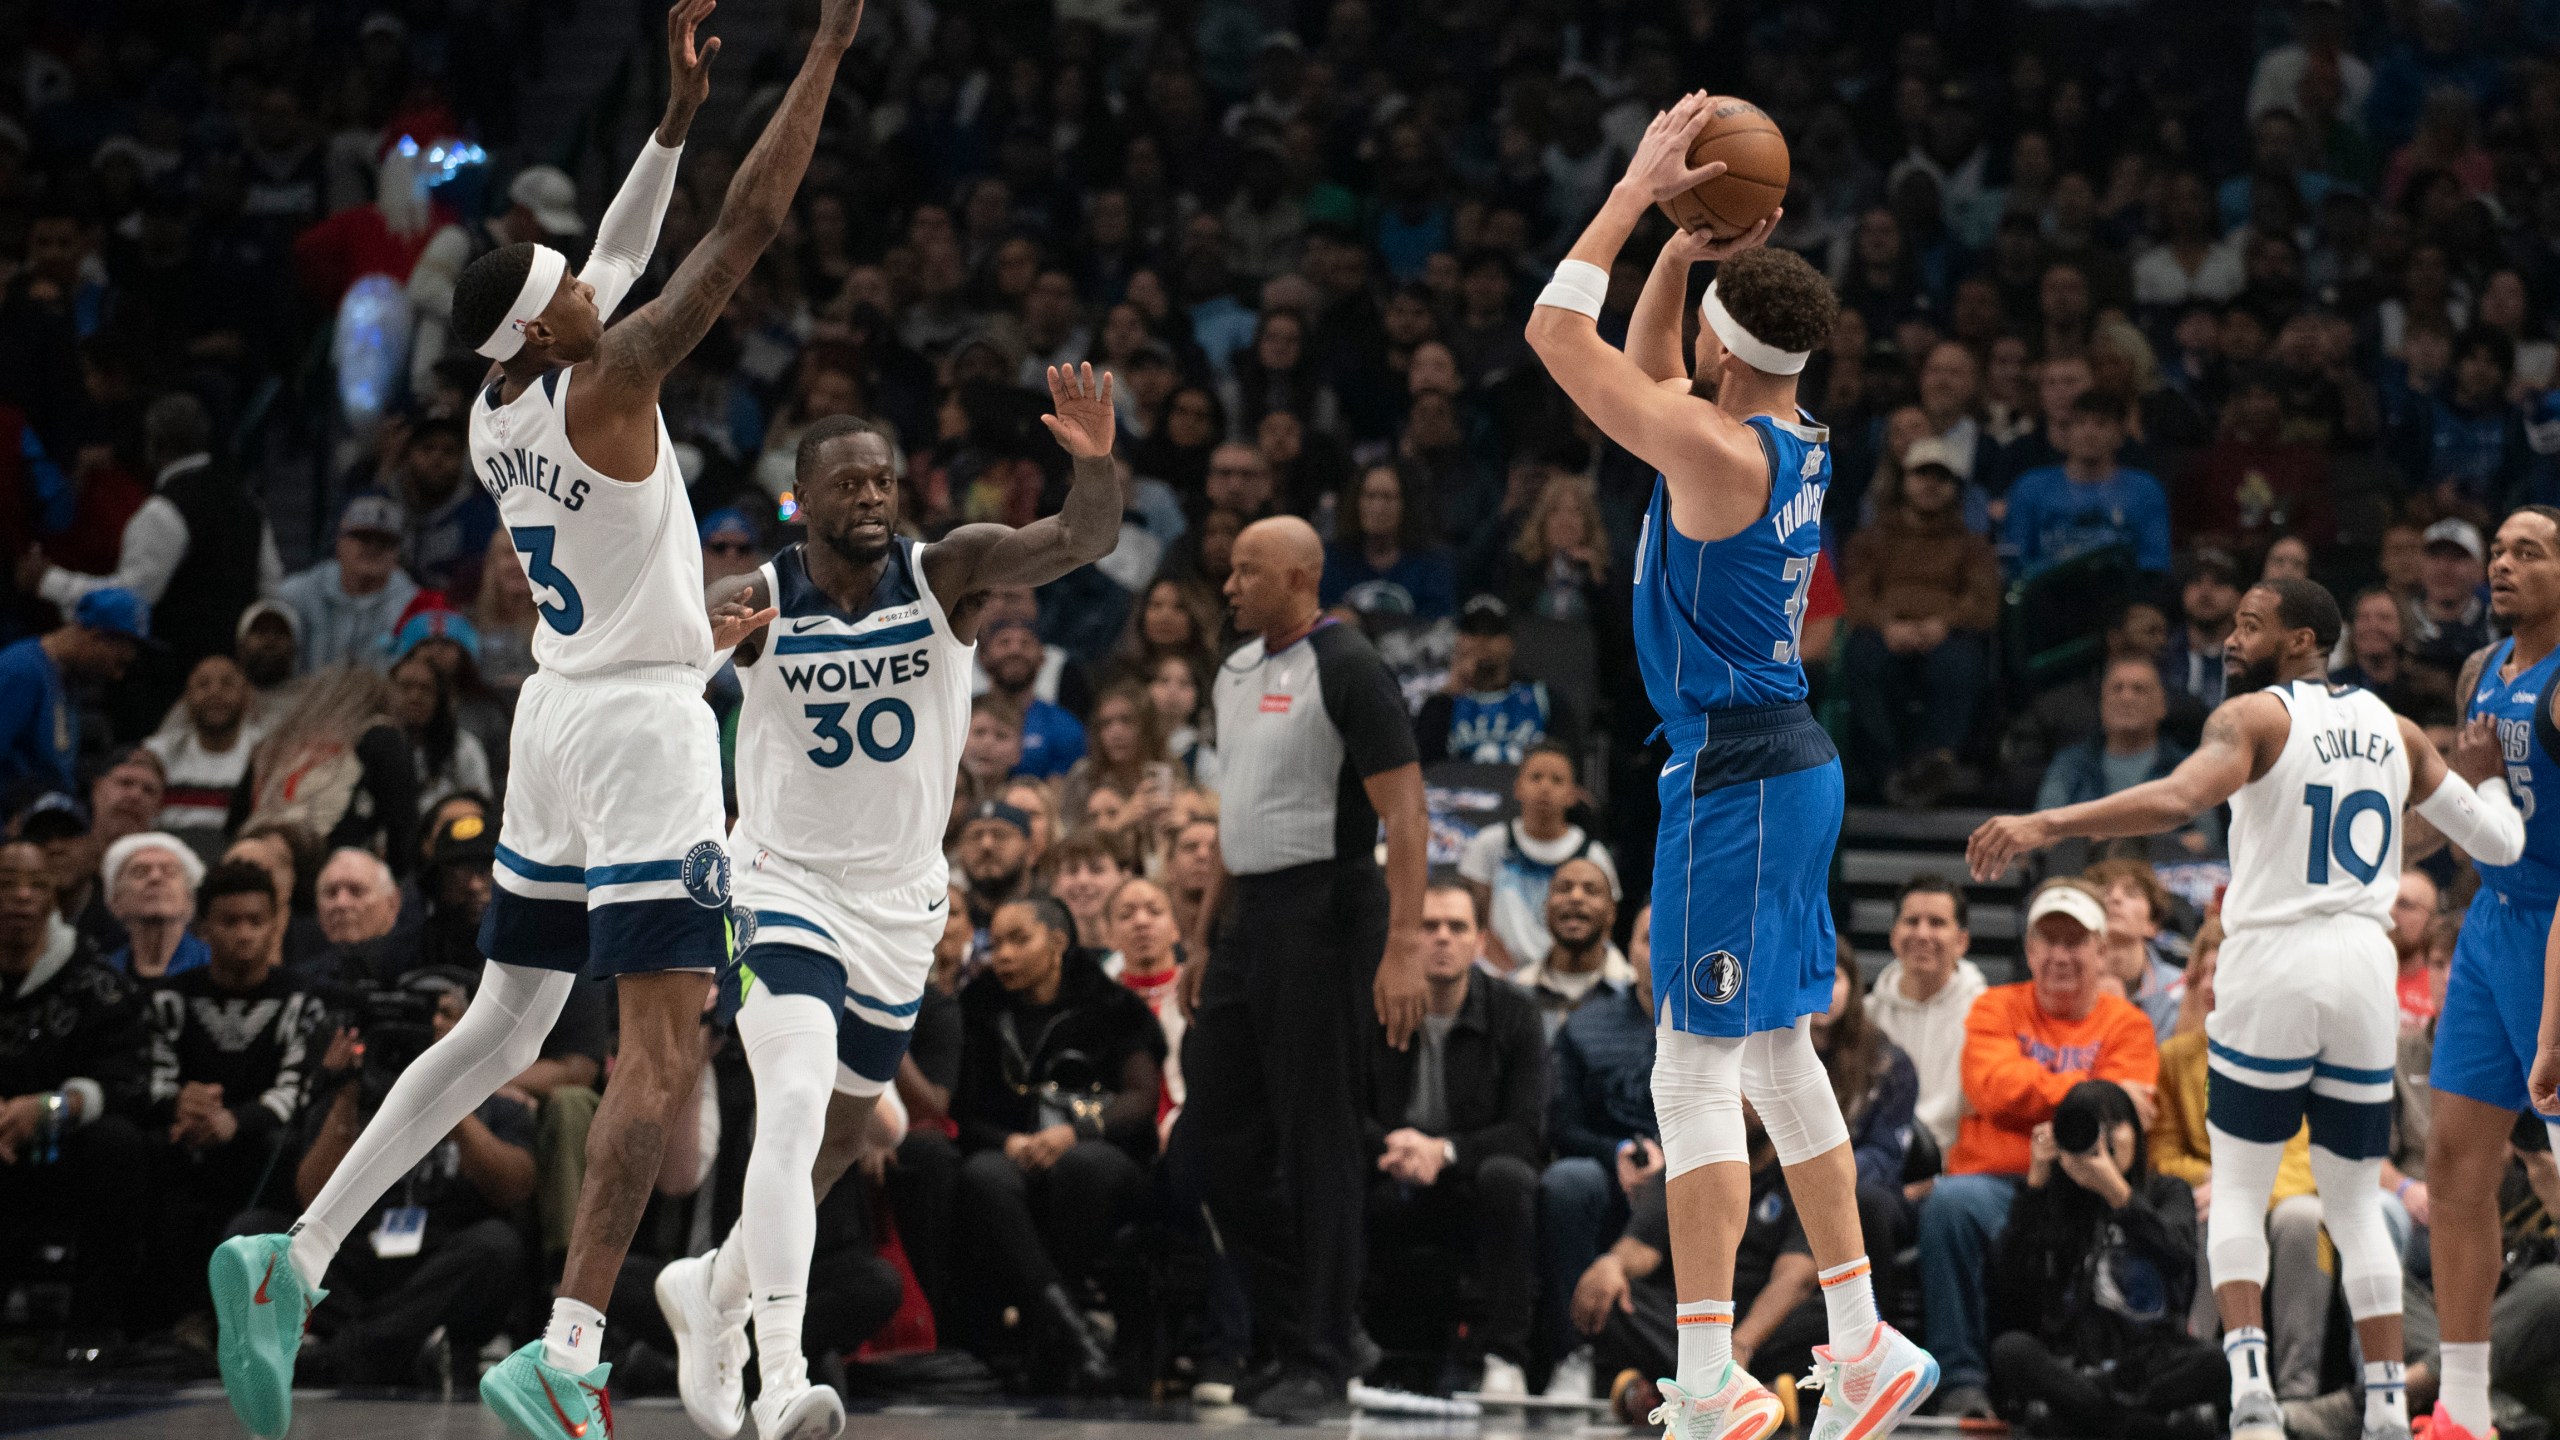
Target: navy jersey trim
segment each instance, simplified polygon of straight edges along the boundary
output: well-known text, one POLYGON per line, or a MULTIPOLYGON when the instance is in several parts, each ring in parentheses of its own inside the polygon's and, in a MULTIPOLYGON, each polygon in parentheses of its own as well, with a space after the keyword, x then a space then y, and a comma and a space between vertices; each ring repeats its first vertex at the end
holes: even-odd
POLYGON ((855 623, 876 612, 919 602, 922 598, 913 570, 914 543, 901 537, 893 543, 867 604, 858 614, 841 610, 808 575, 805 556, 806 541, 794 542, 775 556, 773 563, 778 590, 773 600, 783 619, 824 616, 855 623))
POLYGON ((540 381, 547 401, 556 404, 558 384, 562 371, 556 369, 545 372, 540 381))
POLYGON ((856 635, 784 635, 777 640, 774 653, 783 655, 836 652, 883 648, 907 644, 927 639, 933 634, 932 621, 920 619, 908 623, 887 627, 856 635))

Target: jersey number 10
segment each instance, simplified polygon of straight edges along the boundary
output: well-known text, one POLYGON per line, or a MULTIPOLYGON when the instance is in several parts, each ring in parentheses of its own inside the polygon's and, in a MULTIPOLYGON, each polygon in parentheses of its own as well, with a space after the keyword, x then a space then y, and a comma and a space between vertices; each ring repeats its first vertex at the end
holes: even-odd
POLYGON ((2307 882, 2316 886, 2329 884, 2331 860, 2361 883, 2369 884, 2375 879, 2390 848, 2394 819, 2390 802, 2379 790, 2357 790, 2333 806, 2334 793, 2331 786, 2306 785, 2304 802, 2311 812, 2307 882), (2382 823, 2381 842, 2370 860, 2358 854, 2352 836, 2353 822, 2368 811, 2379 816, 2382 823))

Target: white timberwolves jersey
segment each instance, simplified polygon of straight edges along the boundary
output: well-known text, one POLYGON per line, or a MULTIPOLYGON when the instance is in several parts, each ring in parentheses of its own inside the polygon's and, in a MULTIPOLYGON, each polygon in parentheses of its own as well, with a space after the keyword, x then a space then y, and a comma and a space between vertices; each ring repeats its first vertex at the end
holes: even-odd
POLYGON ((870 887, 895 886, 938 863, 970 717, 974 645, 960 643, 923 573, 921 545, 897 538, 867 606, 851 613, 840 610, 808 577, 801 543, 788 546, 761 569, 778 615, 755 662, 737 665, 742 691, 736 763, 739 816, 731 849, 750 867, 761 849, 870 887))
POLYGON ((2242 787, 2230 800, 2233 879, 2224 900, 2224 922, 2230 930, 2281 925, 2330 916, 2359 915, 2388 926, 2401 868, 2401 818, 2411 774, 2398 719, 2378 697, 2358 687, 2334 692, 2325 682, 2305 680, 2270 689, 2291 711, 2290 731, 2283 751, 2264 776, 2242 787))
POLYGON ((495 499, 531 586, 541 619, 532 642, 532 654, 543 671, 575 676, 652 662, 708 669, 712 652, 699 538, 663 416, 657 417, 657 463, 647 479, 633 484, 604 477, 575 456, 566 432, 566 408, 574 369, 548 371, 510 404, 501 404, 502 381, 487 385, 470 409, 469 445, 474 474, 495 499))

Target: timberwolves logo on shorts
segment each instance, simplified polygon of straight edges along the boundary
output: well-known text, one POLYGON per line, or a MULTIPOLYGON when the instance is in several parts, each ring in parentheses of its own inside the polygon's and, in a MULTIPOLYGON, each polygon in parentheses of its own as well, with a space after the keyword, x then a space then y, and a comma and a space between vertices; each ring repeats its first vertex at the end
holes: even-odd
POLYGON ((718 842, 705 840, 692 847, 682 861, 680 877, 686 892, 700 906, 717 909, 727 905, 730 887, 730 862, 724 849, 718 842))
POLYGON ((754 944, 759 922, 754 910, 743 903, 733 902, 729 907, 729 922, 731 934, 731 954, 742 954, 754 944))
POLYGON ((1690 968, 1692 987, 1699 998, 1712 1005, 1720 1005, 1733 1000, 1742 988, 1743 971, 1738 958, 1729 951, 1717 950, 1695 961, 1690 968))

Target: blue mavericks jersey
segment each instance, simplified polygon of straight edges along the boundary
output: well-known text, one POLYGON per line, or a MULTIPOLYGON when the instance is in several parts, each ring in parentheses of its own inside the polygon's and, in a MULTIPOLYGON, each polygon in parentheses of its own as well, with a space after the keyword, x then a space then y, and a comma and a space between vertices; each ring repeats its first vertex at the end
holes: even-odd
POLYGON ((2560 678, 2560 650, 2547 656, 2509 681, 2499 674, 2515 645, 2512 639, 2499 641, 2467 702, 2466 719, 2483 713, 2494 719, 2505 762, 2507 782, 2515 805, 2526 821, 2527 843, 2523 858, 2511 866, 2476 865, 2485 889, 2495 890, 2512 902, 2535 906, 2547 912, 2560 897, 2560 803, 2548 809, 2538 806, 2539 795, 2550 792, 2560 801, 2560 758, 2552 725, 2553 683, 2560 678))
POLYGON ((1770 494, 1764 516, 1733 536, 1704 544, 1679 533, 1671 522, 1667 483, 1659 478, 1639 539, 1633 587, 1636 650, 1649 699, 1664 722, 1709 712, 1800 702, 1808 695, 1807 681, 1796 651, 1821 543, 1821 514, 1831 475, 1826 428, 1756 415, 1745 422, 1757 433, 1771 468, 1770 494))

